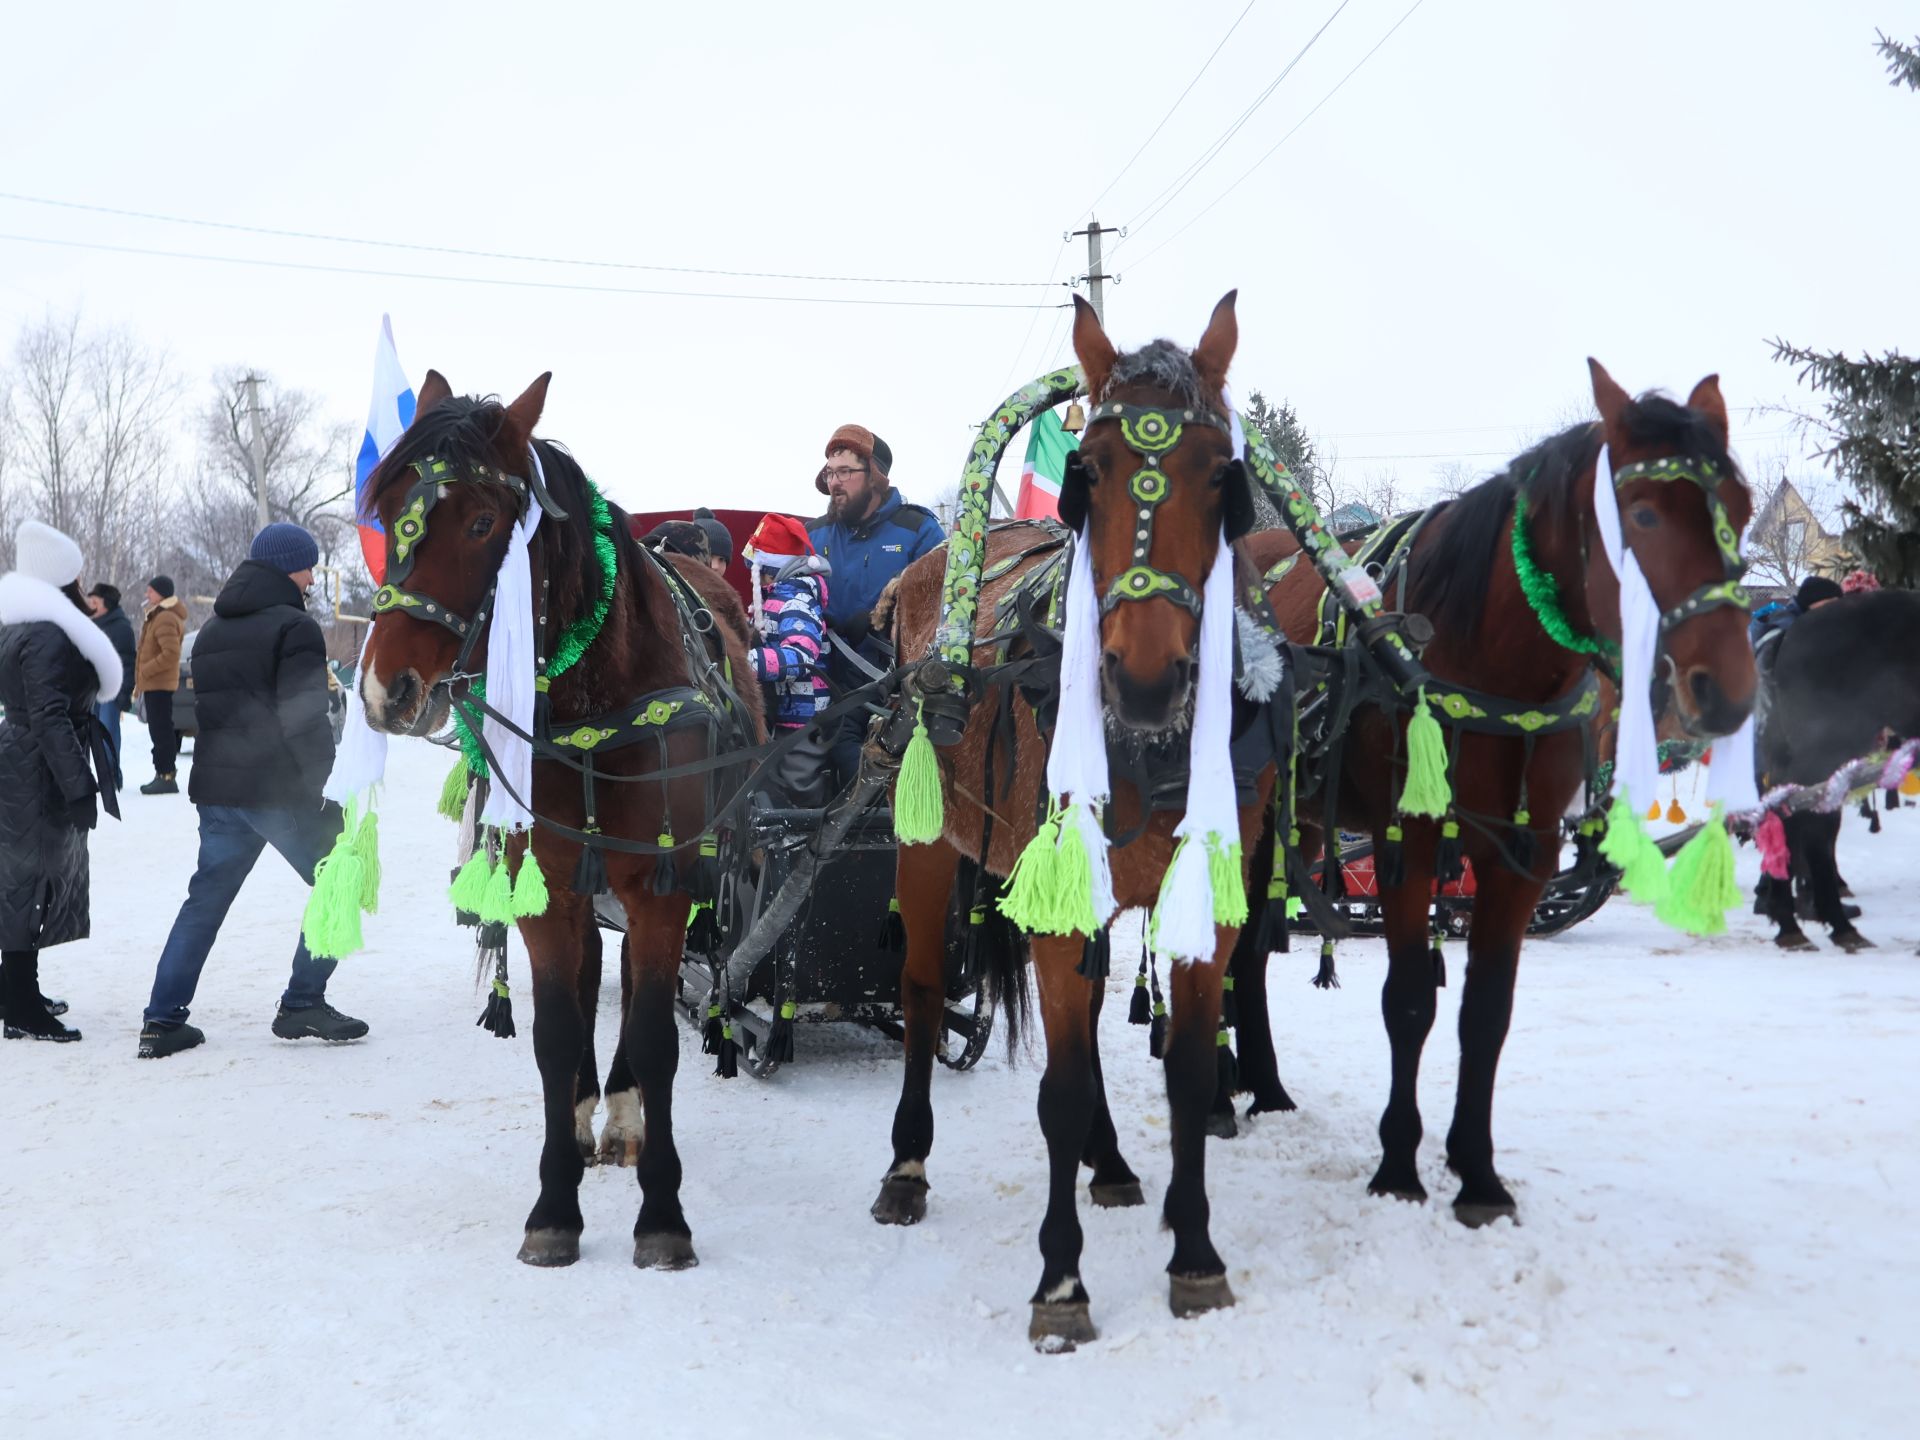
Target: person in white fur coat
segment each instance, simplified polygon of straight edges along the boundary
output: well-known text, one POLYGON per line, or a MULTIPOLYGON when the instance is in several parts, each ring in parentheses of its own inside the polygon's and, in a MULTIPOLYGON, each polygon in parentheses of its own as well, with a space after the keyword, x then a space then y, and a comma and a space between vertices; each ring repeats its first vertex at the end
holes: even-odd
POLYGON ((0 730, 0 907, 0 1002, 4 1004, 3 1038, 78 1041, 81 1032, 64 1024, 39 989, 38 963, 42 950, 90 935, 89 834, 97 823, 99 803, 119 818, 111 781, 112 761, 95 706, 100 695, 118 696, 124 672, 110 639, 94 624, 79 587, 83 556, 73 540, 51 527, 29 520, 16 533, 16 571, 0 577, 0 703, 6 718, 0 730))

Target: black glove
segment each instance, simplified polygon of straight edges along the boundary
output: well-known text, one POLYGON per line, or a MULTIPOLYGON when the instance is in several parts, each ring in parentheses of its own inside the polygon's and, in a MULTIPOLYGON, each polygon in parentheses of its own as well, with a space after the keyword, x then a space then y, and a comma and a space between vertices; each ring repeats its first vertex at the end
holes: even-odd
POLYGON ((833 627, 850 645, 859 646, 872 632, 872 615, 869 609, 845 617, 833 627))
POLYGON ((80 799, 69 802, 66 809, 66 823, 71 828, 84 831, 90 831, 97 827, 98 812, 95 797, 90 794, 80 799))

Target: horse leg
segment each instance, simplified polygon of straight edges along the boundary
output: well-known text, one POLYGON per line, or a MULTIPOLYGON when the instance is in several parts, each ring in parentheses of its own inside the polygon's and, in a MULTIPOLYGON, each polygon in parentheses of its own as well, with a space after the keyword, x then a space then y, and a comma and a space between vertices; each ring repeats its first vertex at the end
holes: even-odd
POLYGON ((1834 942, 1849 954, 1875 947, 1854 926, 1847 914, 1841 893, 1836 850, 1843 815, 1837 812, 1831 814, 1805 813, 1790 818, 1788 825, 1798 825, 1800 844, 1794 847, 1804 853, 1813 895, 1815 912, 1820 921, 1828 926, 1834 942))
POLYGON ((636 1166, 644 1137, 644 1126, 637 1084, 627 1058, 626 1030, 632 1006, 632 973, 628 943, 623 936, 620 954, 622 1001, 617 1038, 605 1085, 606 1117, 599 1141, 598 1160, 600 1164, 627 1167, 636 1166))
POLYGON ((1495 1171, 1491 1116, 1497 1066, 1510 1023, 1518 961, 1525 930, 1543 888, 1541 883, 1495 863, 1479 869, 1458 1025, 1461 1056, 1454 1118, 1445 1143, 1449 1166, 1461 1177, 1461 1189, 1454 1203, 1455 1218, 1472 1228, 1516 1215, 1515 1201, 1495 1171))
POLYGON ((1432 852, 1410 838, 1404 846, 1405 879, 1400 885, 1379 887, 1388 946, 1389 966, 1380 1001, 1391 1050, 1391 1081, 1389 1101, 1378 1125, 1383 1157, 1368 1186, 1370 1193, 1423 1203, 1428 1194, 1418 1175, 1417 1152, 1424 1132, 1418 1106, 1418 1074, 1425 1042, 1436 1012, 1436 975, 1431 961, 1428 917, 1432 878, 1430 865, 1419 864, 1419 857, 1432 852))
POLYGON ((1095 1205, 1105 1208, 1129 1207, 1145 1204, 1140 1180, 1121 1155, 1105 1089, 1099 1046, 1099 1023, 1105 999, 1105 982, 1095 981, 1090 986, 1089 1047, 1094 1083, 1094 1111, 1082 1162, 1094 1169, 1090 1185, 1090 1197, 1095 1205))
POLYGON ((646 1143, 640 1147, 635 1170, 643 1198, 634 1228, 634 1264, 641 1268, 681 1270, 698 1264, 680 1201, 682 1169, 672 1134, 672 1089, 679 1062, 680 1038, 674 1009, 690 900, 685 894, 653 895, 651 873, 645 872, 617 887, 628 918, 628 969, 632 982, 624 1035, 625 1056, 639 1090, 646 1143))
POLYGON ((1224 972, 1236 941, 1235 931, 1216 929, 1216 953, 1210 964, 1174 963, 1169 978, 1173 1004, 1164 1065, 1168 1096, 1173 1170, 1163 1206, 1163 1222, 1174 1234, 1174 1252, 1168 1264, 1170 1306, 1175 1315, 1183 1318, 1234 1304, 1224 1265, 1209 1236, 1210 1207, 1205 1186, 1205 1159, 1209 1109, 1218 1083, 1217 1044, 1224 972))
MULTIPOLYGON (((580 1064, 587 1038, 580 1002, 580 974, 585 950, 583 933, 590 920, 585 901, 555 886, 546 914, 522 920, 519 927, 530 956, 533 980, 533 1042, 544 1093, 545 1137, 539 1168, 541 1191, 527 1219, 519 1260, 535 1266, 563 1266, 577 1261, 583 1224, 578 1195, 585 1164, 575 1133, 575 1107, 580 1064)), ((538 863, 528 854, 521 863, 538 863)))
POLYGON ((598 996, 602 975, 602 945, 598 927, 589 916, 585 934, 577 990, 584 1031, 584 1046, 577 1076, 574 1118, 576 1142, 587 1166, 596 1163, 593 1116, 601 1097, 595 1048, 598 996))
MULTIPOLYGON (((1251 918, 1238 934, 1229 969, 1235 980, 1236 1013, 1235 1035, 1238 1043, 1241 1089, 1254 1097, 1246 1115, 1291 1111, 1297 1108, 1278 1077, 1277 1060, 1268 1007, 1267 971, 1268 957, 1261 949, 1257 918, 1251 918)), ((1268 825, 1255 849, 1249 869, 1248 898, 1252 917, 1257 917, 1267 903, 1266 893, 1275 860, 1273 831, 1268 825)))
POLYGON ((960 855, 944 839, 923 845, 902 845, 898 850, 896 891, 907 942, 900 983, 904 1052, 903 1088, 892 1127, 893 1160, 869 1213, 881 1224, 911 1225, 925 1217, 927 1192, 926 1163, 933 1139, 934 1119, 930 1096, 931 1076, 940 1039, 945 1003, 946 916, 960 855))
POLYGON ((1039 1237, 1044 1270, 1031 1302, 1029 1339, 1042 1350, 1064 1351, 1098 1336, 1090 1318, 1088 1297, 1078 1274, 1084 1235, 1077 1214, 1077 1175, 1093 1123, 1096 1087, 1089 1030, 1093 1007, 1088 992, 1093 983, 1076 971, 1083 948, 1079 936, 1033 936, 1031 945, 1047 1042, 1047 1060, 1039 1087, 1038 1114, 1049 1157, 1049 1195, 1039 1237))

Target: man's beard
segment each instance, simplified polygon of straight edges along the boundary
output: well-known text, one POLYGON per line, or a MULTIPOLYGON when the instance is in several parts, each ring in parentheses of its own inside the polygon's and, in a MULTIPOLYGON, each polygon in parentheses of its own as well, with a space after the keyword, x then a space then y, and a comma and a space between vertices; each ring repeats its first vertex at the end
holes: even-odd
POLYGON ((829 496, 828 519, 834 523, 854 523, 865 517, 871 492, 870 487, 857 493, 849 492, 829 496))

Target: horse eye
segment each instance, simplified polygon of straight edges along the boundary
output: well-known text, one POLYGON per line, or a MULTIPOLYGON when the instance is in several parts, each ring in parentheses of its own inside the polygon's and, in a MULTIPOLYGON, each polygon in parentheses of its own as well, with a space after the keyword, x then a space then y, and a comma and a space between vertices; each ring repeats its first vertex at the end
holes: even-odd
POLYGON ((1657 528, 1660 522, 1658 513, 1651 505, 1643 503, 1633 507, 1629 514, 1636 525, 1644 529, 1657 528))
POLYGON ((1223 462, 1210 476, 1209 484, 1214 488, 1218 489, 1222 486, 1231 466, 1231 462, 1223 462))
POLYGON ((483 539, 491 532, 495 523, 495 516, 489 513, 479 516, 469 527, 468 533, 470 537, 476 539, 483 539))

